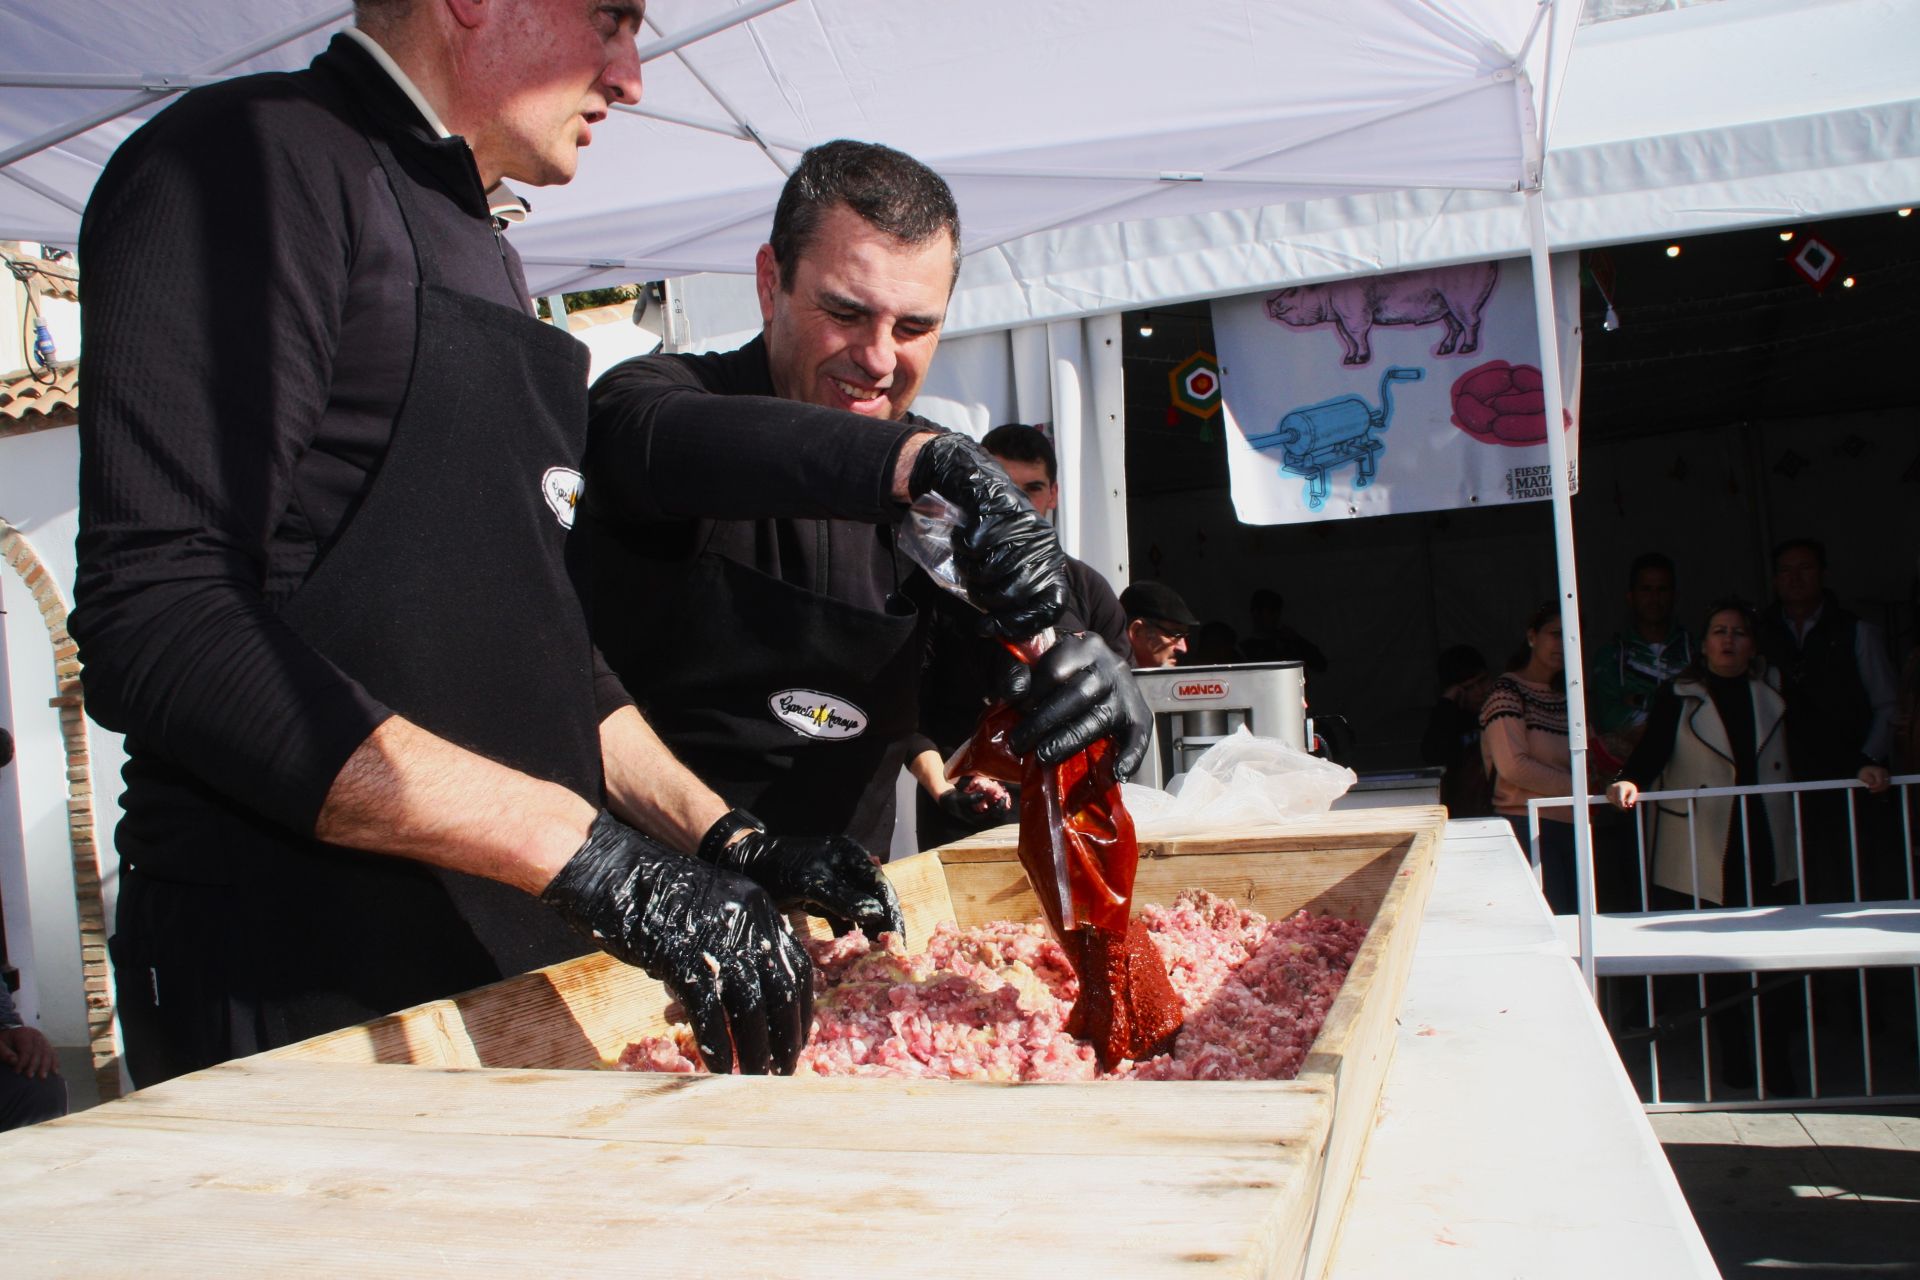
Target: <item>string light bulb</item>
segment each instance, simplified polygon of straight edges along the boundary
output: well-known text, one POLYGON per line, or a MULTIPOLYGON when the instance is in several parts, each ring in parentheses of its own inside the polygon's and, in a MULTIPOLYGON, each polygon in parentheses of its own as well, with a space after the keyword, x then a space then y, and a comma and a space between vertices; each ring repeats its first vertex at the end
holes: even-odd
POLYGON ((1901 208, 1896 211, 1898 217, 1905 218, 1910 217, 1913 211, 1911 207, 1901 208))
POLYGON ((1779 233, 1779 239, 1783 242, 1789 242, 1794 239, 1795 233, 1791 230, 1787 230, 1779 233))
POLYGON ((1842 279, 1841 284, 1843 288, 1854 288, 1856 281, 1854 276, 1848 276, 1842 279))
POLYGON ((1138 329, 1138 333, 1141 338, 1150 338, 1154 332, 1153 326, 1149 323, 1142 322, 1138 329))
POLYGON ((1670 259, 1679 257, 1682 251, 1681 247, 1678 243, 1667 246, 1665 253, 1670 259))

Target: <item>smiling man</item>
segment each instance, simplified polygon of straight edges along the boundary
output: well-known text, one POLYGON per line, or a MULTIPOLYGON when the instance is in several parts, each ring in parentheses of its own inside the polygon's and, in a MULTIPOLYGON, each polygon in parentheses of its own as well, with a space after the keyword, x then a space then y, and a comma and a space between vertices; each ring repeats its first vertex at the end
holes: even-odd
POLYGON ((568 553, 586 436, 585 348, 535 317, 505 223, 526 211, 502 182, 565 183, 610 106, 639 99, 638 0, 361 0, 357 22, 304 71, 244 78, 190 93, 131 137, 104 170, 86 214, 80 561, 74 616, 89 711, 128 742, 115 960, 130 1072, 143 1085, 494 980, 598 946, 666 981, 689 1011, 704 1056, 715 1070, 790 1071, 809 1030, 810 965, 778 914, 800 906, 873 931, 901 927, 897 902, 866 858, 829 844, 750 837, 728 820, 729 805, 668 755, 592 648, 568 553))
MULTIPOLYGON (((959 213, 945 182, 920 162, 884 146, 841 140, 812 148, 788 178, 755 269, 764 332, 737 352, 643 357, 613 369, 593 387, 584 525, 592 537, 594 637, 665 743, 740 810, 736 821, 795 833, 846 834, 867 849, 886 851, 893 826, 895 781, 911 750, 925 648, 925 615, 904 588, 916 570, 894 541, 907 501, 933 489, 961 507, 970 531, 955 543, 959 574, 997 632, 1029 636, 1055 620, 1065 596, 1064 562, 1052 529, 978 445, 909 412, 935 352, 958 265, 959 213)), ((1018 740, 1054 759, 1115 733, 1133 764, 1145 743, 1145 712, 1125 670, 1099 640, 1060 644, 1034 676, 1032 712, 1018 740)))

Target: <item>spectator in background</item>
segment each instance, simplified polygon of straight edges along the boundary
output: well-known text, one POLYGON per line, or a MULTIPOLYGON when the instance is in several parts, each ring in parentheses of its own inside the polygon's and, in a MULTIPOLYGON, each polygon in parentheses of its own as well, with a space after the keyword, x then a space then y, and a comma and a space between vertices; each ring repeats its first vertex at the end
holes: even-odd
POLYGON ((1326 671, 1327 659, 1319 648, 1283 620, 1284 602, 1282 595, 1268 588, 1254 591, 1248 604, 1254 631, 1240 644, 1241 651, 1247 662, 1299 661, 1312 671, 1326 671))
MULTIPOLYGON (((1038 514, 1051 520, 1058 503, 1057 455, 1051 441, 1038 427, 1011 422, 991 429, 981 443, 1026 495, 1038 514)), ((1091 566, 1073 556, 1066 556, 1068 591, 1067 607, 1055 629, 1062 631, 1083 631, 1097 635, 1122 657, 1127 655, 1126 628, 1128 620, 1108 580, 1091 566)))
MULTIPOLYGON (((0 984, 0 1132, 64 1116, 67 1111, 67 1089, 58 1072, 57 1054, 47 1039, 39 1030, 22 1024, 5 984, 0 984)), ((11 738, 0 744, 10 758, 11 738)))
MULTIPOLYGON (((1891 766, 1894 773, 1904 775, 1920 771, 1920 643, 1916 643, 1909 651, 1901 669, 1897 708, 1893 728, 1893 745, 1891 755, 1891 766)), ((1920 574, 1916 574, 1910 594, 1910 605, 1920 601, 1920 574)))
MULTIPOLYGON (((1679 679, 1661 685, 1652 698, 1639 744, 1606 794, 1616 809, 1633 811, 1641 790, 1686 790, 1789 782, 1785 702, 1756 665, 1757 615, 1746 601, 1729 598, 1710 607, 1696 656, 1679 679)), ((1656 802, 1651 840, 1652 880, 1649 905, 1656 910, 1687 910, 1701 905, 1750 906, 1791 903, 1798 898, 1792 802, 1786 794, 1770 794, 1742 803, 1728 797, 1656 802)), ((1740 1002, 1710 1021, 1725 1082, 1738 1088, 1754 1083, 1750 1011, 1740 1002)), ((1791 987, 1761 997, 1766 1076, 1778 1092, 1794 1072, 1787 1035, 1799 1000, 1791 987)), ((1744 994, 1756 980, 1752 974, 1711 974, 1706 979, 1710 1004, 1744 994)))
POLYGON ((1684 627, 1677 622, 1675 608, 1675 572, 1672 560, 1656 551, 1638 555, 1630 565, 1627 601, 1632 622, 1630 629, 1616 633, 1594 656, 1590 670, 1591 707, 1595 727, 1604 746, 1616 761, 1624 762, 1638 744, 1645 728, 1650 700, 1657 688, 1678 676, 1694 659, 1694 647, 1684 627))
POLYGON ((1778 544, 1773 553, 1775 603, 1760 619, 1760 650, 1780 673, 1786 704, 1788 739, 1794 776, 1803 781, 1859 777, 1874 792, 1887 786, 1887 763, 1898 699, 1897 688, 1881 629, 1845 610, 1825 585, 1827 559, 1824 545, 1812 538, 1797 538, 1778 544))
MULTIPOLYGON (((1755 667, 1757 620, 1751 604, 1728 598, 1710 608, 1698 654, 1679 679, 1662 684, 1651 701, 1643 737, 1607 794, 1615 808, 1631 811, 1642 789, 1683 790, 1790 782, 1786 702, 1755 667)), ((1658 802, 1652 836, 1653 882, 1666 896, 1655 909, 1684 909, 1696 906, 1695 897, 1715 905, 1741 906, 1788 902, 1797 897, 1790 797, 1780 793, 1740 806, 1729 798, 1707 798, 1686 802, 1658 802), (1746 854, 1752 852, 1758 884, 1748 888, 1746 854), (1690 829, 1704 854, 1695 865, 1690 829)))
MULTIPOLYGON (((1536 609, 1527 622, 1524 661, 1495 680, 1480 712, 1482 760, 1493 782, 1493 809, 1512 824, 1523 850, 1530 847, 1527 801, 1536 798, 1569 796, 1572 790, 1562 629, 1557 603, 1549 602, 1536 609)), ((1540 860, 1543 892, 1555 914, 1571 914, 1577 907, 1571 811, 1561 808, 1541 811, 1540 860)))
POLYGON ((1182 598, 1171 588, 1160 582, 1134 582, 1121 595, 1120 600, 1127 619, 1127 633, 1134 668, 1173 667, 1187 648, 1188 637, 1199 622, 1182 598))
POLYGON ((1422 740, 1422 761, 1445 768, 1441 789, 1441 800, 1453 817, 1490 816, 1493 812, 1490 780, 1482 757, 1480 712, 1494 681, 1484 657, 1472 646, 1458 645, 1441 652, 1436 664, 1440 693, 1431 711, 1422 740))
POLYGON ((1227 665, 1241 662, 1237 634, 1230 624, 1219 620, 1204 622, 1190 634, 1187 651, 1179 658, 1179 666, 1198 666, 1227 665))
MULTIPOLYGON (((1781 676, 1790 770, 1798 782, 1857 778, 1871 793, 1885 792, 1889 784, 1888 760, 1899 696, 1881 630, 1844 609, 1824 582, 1828 559, 1823 544, 1811 538, 1794 538, 1777 545, 1773 552, 1775 602, 1760 618, 1760 651, 1781 676)), ((1906 896, 1905 873, 1888 823, 1891 816, 1878 805, 1857 805, 1850 823, 1848 798, 1840 792, 1815 792, 1802 798, 1808 900, 1827 901, 1906 896), (1860 883, 1855 883, 1852 843, 1858 833, 1860 883)))

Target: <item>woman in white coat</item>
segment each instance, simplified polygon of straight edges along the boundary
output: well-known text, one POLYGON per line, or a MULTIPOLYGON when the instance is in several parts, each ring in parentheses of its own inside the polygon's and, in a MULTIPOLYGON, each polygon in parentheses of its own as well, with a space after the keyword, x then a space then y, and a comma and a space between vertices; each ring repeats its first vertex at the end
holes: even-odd
MULTIPOLYGON (((1607 795, 1616 808, 1633 810, 1641 792, 1789 782, 1782 696, 1754 669, 1757 627, 1753 607, 1740 600, 1726 600, 1711 606, 1698 653, 1686 672, 1658 689, 1650 702, 1646 732, 1607 795)), ((1798 898, 1791 802, 1785 794, 1761 797, 1696 799, 1690 824, 1687 801, 1658 800, 1653 834, 1651 907, 1681 911, 1703 905, 1744 906, 1788 903, 1798 898)), ((1741 1089, 1755 1083, 1751 1012, 1735 998, 1752 989, 1753 975, 1718 974, 1707 977, 1708 1003, 1736 1002, 1709 1020, 1724 1084, 1741 1089)), ((1769 1091, 1777 1093, 1798 1073, 1788 1031, 1797 1009, 1791 989, 1762 995, 1763 1055, 1769 1091)))
MULTIPOLYGON (((1752 607, 1740 600, 1726 600, 1711 607, 1698 654, 1686 672, 1658 690, 1649 704, 1647 731, 1607 795, 1620 810, 1634 809, 1641 789, 1676 790, 1789 782, 1782 696, 1754 669, 1756 621, 1752 607)), ((1693 800, 1691 824, 1687 800, 1657 801, 1652 840, 1652 907, 1677 910, 1702 904, 1745 906, 1794 901, 1797 895, 1791 800, 1785 793, 1745 799, 1718 797, 1693 800), (1749 892, 1749 867, 1755 884, 1749 892)))

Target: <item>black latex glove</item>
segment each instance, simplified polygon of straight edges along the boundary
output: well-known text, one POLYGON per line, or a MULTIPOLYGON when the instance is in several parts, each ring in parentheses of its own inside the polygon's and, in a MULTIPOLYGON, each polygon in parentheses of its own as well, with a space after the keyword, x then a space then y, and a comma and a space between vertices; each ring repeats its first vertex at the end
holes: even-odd
POLYGON ((939 795, 936 802, 941 810, 950 820, 974 830, 982 830, 1005 823, 1011 818, 1013 810, 1010 800, 970 794, 963 786, 957 786, 939 795))
POLYGON ((955 566, 971 600, 984 612, 990 631, 1016 640, 1038 634, 1055 622, 1066 602, 1066 566, 1054 528, 1035 512, 1025 496, 984 449, 966 435, 950 432, 931 436, 916 457, 909 480, 909 494, 916 499, 930 491, 938 493, 967 513, 968 527, 953 539, 955 566))
POLYGON ((1065 636, 1031 666, 1009 659, 1002 676, 1002 693, 1020 707, 1025 715, 1009 734, 1009 745, 1021 755, 1036 749, 1043 762, 1054 765, 1103 738, 1113 739, 1112 763, 1116 780, 1131 776, 1139 767, 1150 741, 1152 716, 1128 666, 1097 636, 1065 636))
MULTIPOLYGON (((895 891, 869 853, 849 836, 803 837, 769 835, 753 820, 747 834, 709 852, 715 833, 702 846, 701 856, 715 865, 748 877, 767 891, 781 910, 803 909, 826 919, 838 936, 857 926, 876 942, 883 931, 905 935, 904 917, 895 891)), ((741 828, 743 815, 738 809, 721 821, 729 825, 722 838, 741 828)))
POLYGON ((688 1013, 701 1055, 713 1073, 728 1074, 736 1060, 743 1074, 790 1073, 811 1029, 812 966, 767 893, 749 879, 669 850, 602 811, 584 843, 541 895, 570 925, 612 956, 638 967, 666 985, 688 1013))

